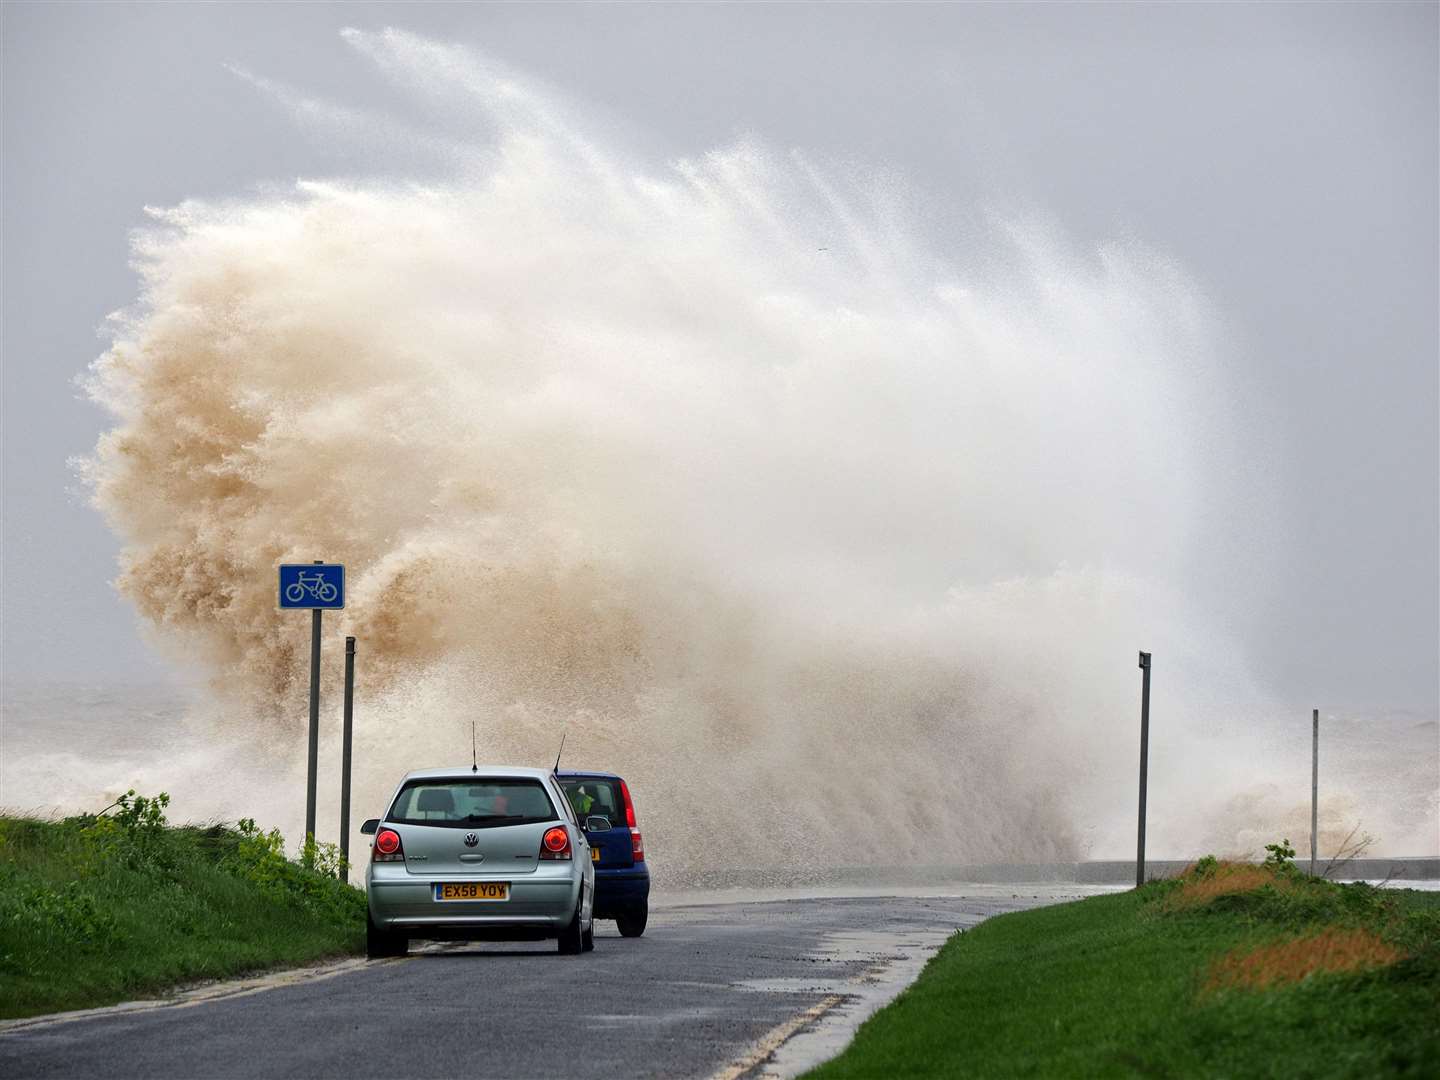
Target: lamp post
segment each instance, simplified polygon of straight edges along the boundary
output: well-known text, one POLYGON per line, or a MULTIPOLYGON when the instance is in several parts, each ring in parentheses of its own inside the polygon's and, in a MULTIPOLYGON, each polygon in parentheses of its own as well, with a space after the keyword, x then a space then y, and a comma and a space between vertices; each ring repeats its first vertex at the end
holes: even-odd
POLYGON ((1312 710, 1312 803, 1310 849, 1310 873, 1313 877, 1316 871, 1317 855, 1318 807, 1318 707, 1312 710))
POLYGON ((1150 682, 1151 666, 1151 653, 1140 651, 1139 664, 1142 674, 1141 729, 1139 777, 1139 801, 1136 881, 1137 888, 1145 882, 1145 843, 1147 788, 1150 682))
POLYGON ((347 636, 345 640, 345 668, 343 710, 340 845, 342 864, 339 873, 342 880, 348 880, 349 823, 350 814, 354 672, 355 668, 355 637, 347 636))

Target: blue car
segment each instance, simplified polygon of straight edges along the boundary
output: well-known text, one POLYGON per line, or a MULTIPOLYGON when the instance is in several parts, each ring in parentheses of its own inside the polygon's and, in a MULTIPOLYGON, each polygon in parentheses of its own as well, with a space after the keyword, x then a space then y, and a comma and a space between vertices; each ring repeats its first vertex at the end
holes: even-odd
POLYGON ((614 773, 562 770, 555 774, 585 830, 594 866, 594 918, 614 919, 622 936, 637 937, 643 934, 647 923, 650 876, 646 865, 642 835, 638 827, 632 798, 626 781, 614 773))

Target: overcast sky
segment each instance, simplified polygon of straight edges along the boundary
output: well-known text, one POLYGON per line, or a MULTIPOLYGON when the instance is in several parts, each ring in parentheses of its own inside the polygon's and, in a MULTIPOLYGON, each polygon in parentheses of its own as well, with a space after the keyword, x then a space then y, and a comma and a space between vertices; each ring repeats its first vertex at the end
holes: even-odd
MULTIPOLYGON (((660 162, 756 133, 772 145, 891 167, 925 191, 963 203, 1003 197, 1046 212, 1080 246, 1131 236, 1170 255, 1191 274, 1219 312, 1236 370, 1233 417, 1253 468, 1274 482, 1280 552, 1265 552, 1265 603, 1256 611, 1253 580, 1210 581, 1211 605, 1282 699, 1344 707, 1402 706, 1436 712, 1440 658, 1440 404, 1437 400, 1437 189, 1437 5, 830 5, 8 4, 3 5, 3 637, 5 678, 155 679, 160 671, 110 587, 118 544, 78 493, 66 459, 90 451, 106 419, 71 382, 103 348, 102 320, 137 294, 126 245, 146 206, 254 191, 260 184, 356 171, 355 148, 306 137, 287 113, 226 65, 354 105, 381 104, 387 89, 360 67, 338 30, 392 25, 473 46, 585 103, 660 162)), ((1242 519, 1213 540, 1230 568, 1251 534, 1242 519)))

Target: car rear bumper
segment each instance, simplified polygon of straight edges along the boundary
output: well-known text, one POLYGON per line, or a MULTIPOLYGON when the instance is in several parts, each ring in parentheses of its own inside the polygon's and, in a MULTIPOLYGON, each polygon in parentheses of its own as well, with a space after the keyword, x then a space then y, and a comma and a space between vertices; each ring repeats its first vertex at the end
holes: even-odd
POLYGON ((630 868, 609 870, 597 868, 595 872, 595 896, 594 913, 596 917, 611 918, 646 905, 650 888, 650 876, 647 868, 642 865, 637 868, 630 868))
POLYGON ((460 874, 438 874, 427 878, 407 873, 402 876, 372 874, 367 882, 370 918, 378 928, 409 931, 414 937, 463 938, 469 930, 476 939, 508 930, 535 932, 538 937, 560 932, 574 916, 580 892, 582 877, 566 866, 564 873, 507 878, 492 874, 483 877, 460 874), (508 900, 438 901, 434 898, 434 885, 439 882, 493 881, 510 880, 508 900))

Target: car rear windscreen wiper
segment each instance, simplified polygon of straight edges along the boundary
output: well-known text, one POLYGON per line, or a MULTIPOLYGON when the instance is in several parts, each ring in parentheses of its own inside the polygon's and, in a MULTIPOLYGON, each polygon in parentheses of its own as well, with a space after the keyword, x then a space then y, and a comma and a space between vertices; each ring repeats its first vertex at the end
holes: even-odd
POLYGON ((467 823, 481 825, 497 825, 523 822, 528 820, 527 816, 522 814, 510 815, 483 815, 471 814, 466 816, 467 823))

